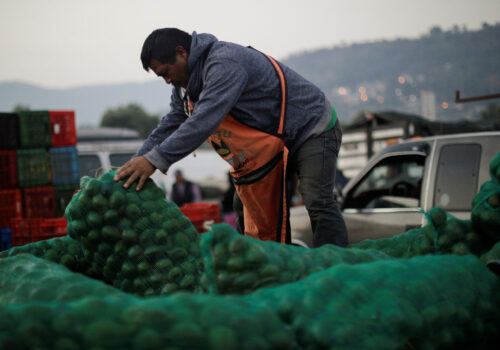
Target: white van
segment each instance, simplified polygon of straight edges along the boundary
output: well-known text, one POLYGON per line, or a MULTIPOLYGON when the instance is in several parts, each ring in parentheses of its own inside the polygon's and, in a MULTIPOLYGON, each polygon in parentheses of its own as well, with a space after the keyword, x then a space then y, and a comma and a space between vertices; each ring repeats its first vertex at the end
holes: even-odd
MULTIPOLYGON (((77 146, 80 176, 90 176, 95 177, 105 172, 121 166, 135 155, 143 143, 137 131, 120 128, 98 128, 94 129, 82 129, 77 131, 78 139, 77 146)), ((227 173, 230 166, 213 151, 209 149, 199 149, 193 155, 189 155, 180 161, 174 164, 166 175, 157 170, 151 177, 158 186, 169 192, 175 180, 174 172, 178 169, 183 171, 185 178, 199 185, 201 189, 203 200, 219 200, 224 192, 228 189, 229 185, 227 173)))

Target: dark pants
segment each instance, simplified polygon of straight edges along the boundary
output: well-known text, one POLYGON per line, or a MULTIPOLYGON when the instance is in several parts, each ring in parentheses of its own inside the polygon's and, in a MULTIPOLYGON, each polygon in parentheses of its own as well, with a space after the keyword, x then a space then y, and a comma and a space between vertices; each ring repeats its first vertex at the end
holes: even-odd
POLYGON ((243 205, 239 197, 237 192, 235 191, 233 199, 233 204, 234 210, 236 214, 236 227, 237 231, 241 234, 244 234, 244 222, 243 205))
POLYGON ((294 154, 289 160, 289 173, 297 173, 299 181, 299 190, 310 218, 313 235, 313 244, 315 248, 325 244, 334 244, 343 247, 348 245, 348 238, 346 226, 333 192, 335 180, 337 159, 342 139, 342 131, 338 121, 334 128, 315 137, 308 139, 294 154))
MULTIPOLYGON (((315 137, 309 139, 288 159, 288 175, 298 174, 299 188, 305 206, 309 214, 313 235, 313 244, 315 248, 325 244, 333 244, 343 247, 348 246, 348 239, 346 226, 339 208, 334 198, 334 188, 337 159, 342 139, 342 131, 338 122, 334 128, 315 137)), ((235 192, 234 206, 237 217, 236 225, 239 232, 244 233, 243 205, 235 192)))

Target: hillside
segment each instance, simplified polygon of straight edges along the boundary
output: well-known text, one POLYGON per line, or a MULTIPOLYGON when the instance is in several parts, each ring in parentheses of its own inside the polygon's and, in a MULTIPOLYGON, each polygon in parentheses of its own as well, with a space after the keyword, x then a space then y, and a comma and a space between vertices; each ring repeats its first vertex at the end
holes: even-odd
POLYGON ((150 82, 87 86, 64 89, 49 89, 23 83, 0 83, 0 111, 6 112, 12 110, 16 105, 20 104, 28 106, 32 109, 70 109, 75 110, 78 126, 94 126, 98 125, 106 109, 113 108, 131 103, 137 103, 142 106, 150 113, 161 115, 168 111, 170 100, 170 88, 161 80, 150 82))
POLYGON ((455 90, 460 90, 462 96, 473 96, 500 93, 500 23, 493 25, 484 24, 482 30, 472 31, 456 27, 446 32, 437 27, 432 28, 429 33, 417 39, 403 39, 356 44, 296 54, 283 61, 288 65, 321 87, 335 105, 342 116, 352 116, 360 110, 386 110, 390 109, 411 113, 422 114, 422 104, 429 104, 434 98, 436 107, 435 111, 437 119, 446 119, 475 118, 483 107, 498 100, 464 104, 454 104, 455 90))

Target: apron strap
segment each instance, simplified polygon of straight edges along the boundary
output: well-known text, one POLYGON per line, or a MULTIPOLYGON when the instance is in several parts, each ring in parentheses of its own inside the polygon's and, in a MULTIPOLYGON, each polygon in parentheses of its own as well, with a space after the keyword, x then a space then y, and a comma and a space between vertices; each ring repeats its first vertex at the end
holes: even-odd
POLYGON ((287 99, 286 91, 286 87, 285 78, 282 70, 278 63, 271 56, 264 54, 269 60, 272 64, 276 71, 280 80, 280 84, 282 93, 282 99, 281 106, 280 121, 278 129, 277 135, 281 137, 283 135, 286 106, 286 97, 287 99))

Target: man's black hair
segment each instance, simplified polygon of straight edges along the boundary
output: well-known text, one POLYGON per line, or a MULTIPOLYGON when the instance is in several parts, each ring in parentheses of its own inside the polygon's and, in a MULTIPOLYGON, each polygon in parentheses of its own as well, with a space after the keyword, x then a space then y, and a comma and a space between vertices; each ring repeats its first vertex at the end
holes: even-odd
POLYGON ((189 55, 192 38, 190 34, 176 28, 163 28, 154 30, 146 39, 143 45, 141 55, 141 59, 143 67, 146 71, 149 71, 149 65, 152 59, 155 59, 162 63, 174 63, 176 59, 175 50, 177 46, 182 46, 189 55))

